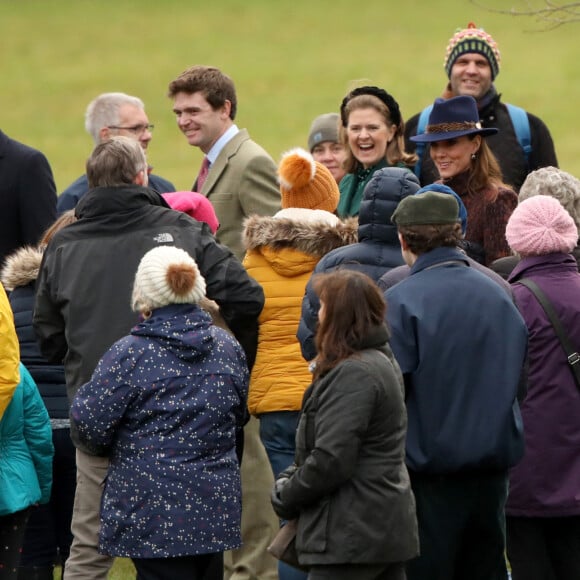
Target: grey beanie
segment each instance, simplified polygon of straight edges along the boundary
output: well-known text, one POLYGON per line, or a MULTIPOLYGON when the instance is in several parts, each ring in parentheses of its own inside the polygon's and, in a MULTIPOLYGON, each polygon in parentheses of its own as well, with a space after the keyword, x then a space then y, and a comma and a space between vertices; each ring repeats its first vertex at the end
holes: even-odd
POLYGON ((338 134, 339 115, 336 113, 327 113, 316 117, 312 122, 308 138, 308 149, 311 153, 315 146, 319 144, 319 143, 328 142, 338 143, 339 139, 338 134))
POLYGON ((555 198, 571 216, 580 232, 580 180, 569 173, 555 167, 547 166, 536 170, 530 173, 525 180, 520 189, 518 198, 520 202, 536 195, 545 195, 555 198))

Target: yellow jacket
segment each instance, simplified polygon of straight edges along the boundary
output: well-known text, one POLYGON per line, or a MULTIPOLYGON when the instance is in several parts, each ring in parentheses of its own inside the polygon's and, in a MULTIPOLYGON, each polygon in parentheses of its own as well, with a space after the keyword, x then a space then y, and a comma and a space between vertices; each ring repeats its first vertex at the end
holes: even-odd
POLYGON ((11 401, 16 388, 20 381, 19 364, 20 355, 19 344, 15 329, 13 313, 4 288, 0 285, 0 363, 0 419, 1 419, 8 405, 11 401))
POLYGON ((249 274, 262 285, 265 296, 265 304, 259 319, 259 334, 256 360, 251 374, 248 407, 251 414, 257 415, 268 412, 300 410, 304 391, 312 381, 307 362, 303 359, 296 335, 301 314, 301 307, 306 285, 316 265, 322 256, 334 249, 357 241, 357 221, 353 219, 342 222, 332 214, 319 210, 293 209, 281 210, 276 216, 252 216, 246 220, 243 239, 247 252, 243 262, 249 274))

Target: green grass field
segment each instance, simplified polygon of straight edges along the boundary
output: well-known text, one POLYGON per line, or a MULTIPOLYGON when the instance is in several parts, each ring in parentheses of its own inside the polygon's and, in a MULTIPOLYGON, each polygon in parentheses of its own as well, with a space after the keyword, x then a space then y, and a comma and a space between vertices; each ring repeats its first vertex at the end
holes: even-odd
MULTIPOLYGON (((44 151, 52 164, 59 192, 81 173, 93 143, 84 131, 83 116, 87 103, 103 91, 124 91, 142 97, 156 129, 148 155, 157 172, 172 180, 179 189, 189 189, 202 159, 198 151, 189 147, 177 129, 166 94, 167 83, 190 64, 214 64, 230 74, 236 82, 239 101, 238 122, 278 160, 281 153, 292 146, 304 145, 311 118, 320 113, 337 109, 346 91, 362 82, 383 86, 398 99, 405 117, 409 117, 440 94, 446 82, 442 64, 447 41, 457 27, 464 27, 470 19, 487 29, 497 39, 504 59, 496 84, 505 99, 526 108, 543 118, 553 133, 561 167, 580 176, 580 159, 577 154, 577 104, 580 100, 580 62, 577 57, 578 23, 547 32, 528 32, 539 26, 529 19, 491 13, 465 0, 350 1, 342 0, 216 0, 202 3, 198 0, 76 0, 28 0, 0 1, 2 89, 0 93, 0 127, 8 134, 44 151)), ((501 0, 488 0, 491 5, 507 7, 501 0)), ((522 4, 522 0, 512 0, 509 6, 522 4)))
MULTIPOLYGON (((103 91, 123 91, 140 96, 145 101, 151 122, 157 125, 148 156, 158 173, 174 182, 178 189, 189 189, 201 162, 200 152, 189 147, 177 129, 166 94, 167 85, 180 71, 193 64, 213 64, 232 76, 237 85, 239 104, 238 125, 244 128, 278 160, 283 150, 305 143, 311 118, 323 112, 336 111, 345 92, 362 83, 383 86, 397 98, 406 119, 439 96, 447 80, 442 66, 446 43, 457 27, 463 28, 471 19, 491 33, 498 42, 503 58, 496 86, 506 99, 542 117, 554 136, 561 167, 580 177, 577 109, 580 98, 579 22, 546 32, 529 32, 540 27, 532 20, 491 13, 466 0, 368 0, 362 3, 350 0, 215 0, 206 3, 199 0, 4 0, 0 2, 0 67, 2 86, 0 93, 0 127, 9 135, 42 150, 51 162, 59 192, 84 171, 84 163, 93 145, 84 128, 83 114, 89 101, 103 91)), ((130 563, 120 562, 111 577, 120 580, 131 578, 130 563)), ((490 6, 523 6, 523 0, 489 0, 490 6)))

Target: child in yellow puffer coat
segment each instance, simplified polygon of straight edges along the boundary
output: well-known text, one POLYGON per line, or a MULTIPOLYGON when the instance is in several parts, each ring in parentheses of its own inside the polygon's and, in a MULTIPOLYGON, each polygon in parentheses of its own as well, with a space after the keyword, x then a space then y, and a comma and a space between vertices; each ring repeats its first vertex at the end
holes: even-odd
POLYGON ((294 435, 304 392, 311 382, 311 374, 302 356, 296 335, 305 287, 318 261, 331 250, 357 241, 357 220, 352 218, 342 221, 334 215, 339 199, 339 192, 336 182, 326 167, 314 160, 310 153, 302 149, 294 149, 283 155, 278 171, 283 209, 273 216, 252 216, 246 219, 243 240, 247 252, 243 262, 249 274, 262 285, 265 295, 265 305, 259 319, 259 332, 257 356, 250 380, 249 411, 260 419, 260 435, 267 452, 275 476, 291 464, 294 458, 294 435))

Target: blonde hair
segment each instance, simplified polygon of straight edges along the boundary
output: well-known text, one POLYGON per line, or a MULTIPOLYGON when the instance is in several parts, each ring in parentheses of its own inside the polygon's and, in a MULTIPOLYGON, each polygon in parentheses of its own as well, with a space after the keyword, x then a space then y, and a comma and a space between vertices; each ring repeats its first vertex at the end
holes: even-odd
MULTIPOLYGON (((396 126, 395 134, 393 138, 387 145, 385 159, 390 166, 395 166, 399 164, 403 164, 409 167, 414 166, 418 159, 415 153, 410 154, 405 151, 404 132, 404 122, 402 119, 398 125, 394 124, 391 118, 391 113, 386 104, 377 97, 370 94, 361 94, 351 98, 344 106, 343 113, 344 122, 348 123, 349 116, 354 110, 367 109, 371 108, 377 111, 383 118, 387 126, 396 126)), ((343 166, 347 173, 353 173, 360 167, 360 163, 353 155, 348 142, 347 129, 346 125, 341 125, 339 129, 339 139, 345 148, 346 154, 346 158, 343 166)))

